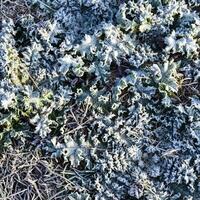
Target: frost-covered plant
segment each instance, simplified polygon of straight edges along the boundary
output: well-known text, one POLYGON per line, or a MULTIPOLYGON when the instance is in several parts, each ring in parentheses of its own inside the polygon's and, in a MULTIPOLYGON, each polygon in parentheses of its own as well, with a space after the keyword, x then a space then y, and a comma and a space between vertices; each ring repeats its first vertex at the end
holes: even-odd
POLYGON ((199 1, 151 0, 128 0, 124 1, 110 0, 67 0, 28 0, 27 3, 33 11, 36 7, 40 15, 21 16, 15 23, 10 19, 5 19, 0 25, 0 146, 2 152, 7 150, 11 151, 18 146, 27 151, 31 149, 39 149, 43 155, 47 155, 61 164, 63 171, 61 177, 65 179, 67 185, 79 185, 68 191, 66 199, 122 200, 127 199, 199 199, 200 190, 198 180, 200 173, 199 159, 200 129, 200 62, 199 58, 200 46, 200 18, 198 10, 200 5, 199 1))

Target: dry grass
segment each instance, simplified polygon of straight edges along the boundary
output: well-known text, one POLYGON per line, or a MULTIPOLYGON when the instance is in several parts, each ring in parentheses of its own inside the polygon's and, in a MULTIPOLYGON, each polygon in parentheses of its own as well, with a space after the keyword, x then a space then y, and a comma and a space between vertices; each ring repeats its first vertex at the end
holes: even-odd
POLYGON ((37 152, 28 152, 24 153, 17 150, 13 152, 5 152, 0 160, 0 200, 56 200, 60 199, 64 200, 67 199, 68 193, 71 191, 83 191, 81 187, 71 181, 76 174, 75 172, 67 170, 61 166, 49 157, 43 157, 37 152))
MULTIPOLYGON (((26 16, 31 15, 36 21, 40 21, 45 19, 45 14, 41 12, 40 8, 38 7, 33 7, 27 3, 27 0, 0 0, 0 21, 4 19, 10 18, 11 19, 15 22, 21 18, 24 17, 28 17, 26 16)), ((42 6, 45 6, 51 10, 46 4, 42 6)), ((40 4, 42 4, 42 1, 40 1, 40 4)))
POLYGON ((0 19, 7 18, 12 18, 14 21, 21 16, 26 14, 30 14, 31 12, 31 11, 26 1, 27 0, 0 0, 0 19))
POLYGON ((200 88, 200 82, 198 81, 192 81, 190 78, 186 78, 181 80, 181 83, 179 83, 179 89, 177 94, 173 96, 174 103, 177 104, 182 103, 184 105, 189 104, 191 100, 191 97, 194 96, 200 96, 200 92, 199 94, 200 88))

